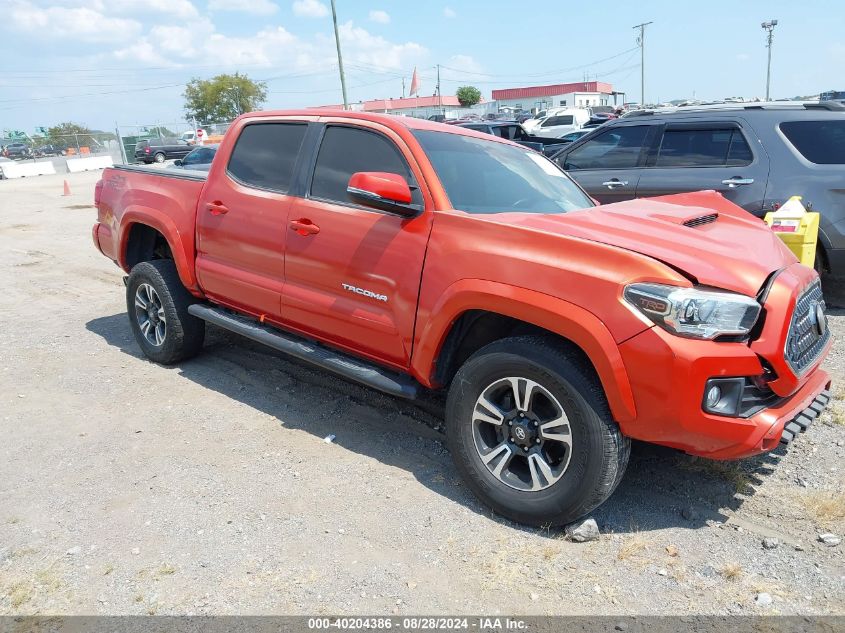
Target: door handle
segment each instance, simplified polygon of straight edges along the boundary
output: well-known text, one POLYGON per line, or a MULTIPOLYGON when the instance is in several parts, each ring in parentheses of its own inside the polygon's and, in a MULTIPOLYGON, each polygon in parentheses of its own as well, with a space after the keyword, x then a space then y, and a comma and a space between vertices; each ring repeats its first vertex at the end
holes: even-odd
POLYGON ((320 228, 310 220, 306 218, 300 218, 300 219, 291 221, 289 225, 291 229, 295 231, 302 236, 314 235, 320 232, 320 228))
POLYGON ((205 204, 206 208, 212 215, 222 215, 226 214, 230 210, 220 201, 215 201, 211 202, 205 204))
POLYGON ((613 179, 603 182, 602 185, 607 187, 611 189, 618 187, 624 186, 628 185, 628 181, 620 181, 619 179, 613 178, 613 179))
POLYGON ((735 188, 742 185, 749 185, 754 183, 754 178, 749 178, 733 177, 733 178, 722 180, 722 184, 726 185, 730 188, 735 188))

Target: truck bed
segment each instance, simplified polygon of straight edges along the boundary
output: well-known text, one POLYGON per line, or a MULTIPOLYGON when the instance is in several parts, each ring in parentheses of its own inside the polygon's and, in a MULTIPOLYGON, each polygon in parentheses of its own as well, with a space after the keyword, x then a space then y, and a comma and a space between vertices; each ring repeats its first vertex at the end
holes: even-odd
POLYGON ((183 284, 192 291, 198 291, 194 270, 194 260, 196 255, 195 224, 197 205, 208 176, 205 172, 165 169, 143 166, 125 165, 104 169, 102 180, 94 194, 98 209, 98 223, 95 227, 93 238, 98 249, 128 273, 136 261, 137 254, 122 248, 135 226, 135 217, 143 218, 143 224, 152 227, 164 235, 178 236, 179 244, 172 249, 183 284))

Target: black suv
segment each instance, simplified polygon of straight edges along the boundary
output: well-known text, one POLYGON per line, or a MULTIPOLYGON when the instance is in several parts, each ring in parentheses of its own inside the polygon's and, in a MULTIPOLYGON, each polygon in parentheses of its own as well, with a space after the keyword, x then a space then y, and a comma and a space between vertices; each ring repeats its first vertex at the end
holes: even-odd
POLYGON ((194 147, 181 139, 151 139, 137 142, 135 146, 135 158, 140 162, 148 164, 154 162, 161 163, 168 159, 175 159, 182 158, 188 154, 194 147))
POLYGON ((762 216, 794 195, 802 196, 804 205, 821 214, 817 267, 838 275, 845 274, 845 203, 845 107, 833 102, 795 103, 768 103, 682 107, 662 110, 634 111, 619 119, 608 122, 554 155, 553 159, 575 179, 589 194, 602 203, 700 190, 717 190, 730 200, 757 216, 762 216))

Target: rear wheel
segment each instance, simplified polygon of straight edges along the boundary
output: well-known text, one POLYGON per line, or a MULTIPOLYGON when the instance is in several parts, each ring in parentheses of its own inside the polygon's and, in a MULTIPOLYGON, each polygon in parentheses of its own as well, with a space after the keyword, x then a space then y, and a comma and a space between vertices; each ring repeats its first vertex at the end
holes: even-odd
POLYGON ((188 313, 188 307, 197 301, 181 283, 174 263, 168 259, 138 263, 132 270, 127 283, 127 308, 131 327, 138 343, 145 355, 153 361, 164 364, 170 364, 196 355, 202 347, 205 333, 205 322, 188 313))
POLYGON ((559 525, 569 523, 583 516, 605 501, 619 483, 628 461, 630 444, 612 419, 603 391, 592 367, 576 353, 569 353, 552 339, 541 337, 516 337, 494 342, 475 353, 458 372, 452 383, 447 402, 447 436, 451 452, 457 467, 473 491, 499 514, 530 525, 559 525))
POLYGON ((154 159, 156 163, 162 163, 164 162, 166 157, 164 153, 159 152, 154 155, 154 159))

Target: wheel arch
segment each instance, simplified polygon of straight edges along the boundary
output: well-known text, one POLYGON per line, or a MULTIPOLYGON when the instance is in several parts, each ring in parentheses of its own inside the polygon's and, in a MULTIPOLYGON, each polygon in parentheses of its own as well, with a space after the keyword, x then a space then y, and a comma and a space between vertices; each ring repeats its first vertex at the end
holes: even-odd
POLYGON ((592 365, 603 387, 614 418, 619 423, 635 421, 636 409, 632 390, 618 346, 610 332, 598 317, 575 304, 538 292, 484 280, 463 280, 451 286, 433 309, 420 333, 412 363, 412 371, 421 382, 434 387, 447 385, 460 365, 475 351, 487 344, 508 336, 532 333, 556 337, 563 345, 570 345, 592 365))
POLYGON ((193 267, 193 235, 190 240, 190 253, 186 252, 186 246, 176 224, 165 214, 155 209, 136 207, 128 207, 121 220, 121 233, 119 239, 119 265, 128 273, 138 263, 155 259, 173 259, 182 284, 193 294, 200 294, 193 267))

